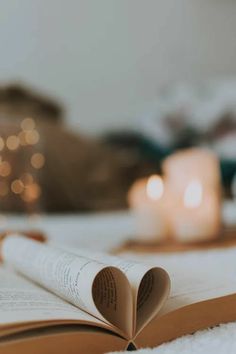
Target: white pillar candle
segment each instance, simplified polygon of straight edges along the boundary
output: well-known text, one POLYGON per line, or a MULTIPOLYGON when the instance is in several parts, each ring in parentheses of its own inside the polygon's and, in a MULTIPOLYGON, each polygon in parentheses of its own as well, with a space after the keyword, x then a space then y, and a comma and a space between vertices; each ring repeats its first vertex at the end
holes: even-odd
POLYGON ((205 149, 194 148, 192 149, 184 150, 172 155, 164 161, 163 168, 167 185, 170 205, 169 206, 171 218, 171 234, 174 238, 183 242, 188 242, 208 240, 218 237, 221 220, 220 197, 220 182, 219 163, 217 157, 211 152, 205 149))
POLYGON ((128 197, 128 201, 129 205, 135 216, 136 236, 139 240, 145 241, 161 241, 165 239, 168 233, 168 226, 166 218, 165 197, 165 189, 163 180, 159 175, 154 175, 149 178, 140 179, 134 183, 129 192, 128 197))
POLYGON ((191 181, 186 187, 183 197, 181 205, 173 212, 171 221, 172 231, 173 234, 176 239, 182 242, 204 241, 213 239, 219 236, 220 218, 220 212, 219 201, 217 195, 209 191, 205 191, 200 181, 196 179, 191 181))
POLYGON ((178 196, 182 195, 186 187, 189 182, 195 179, 199 179, 204 187, 207 187, 207 189, 213 189, 217 193, 219 193, 220 187, 220 178, 219 161, 217 157, 214 153, 207 149, 199 148, 191 148, 189 149, 181 150, 178 152, 171 155, 164 161, 163 166, 163 170, 164 174, 167 179, 168 189, 170 188, 173 193, 178 196))

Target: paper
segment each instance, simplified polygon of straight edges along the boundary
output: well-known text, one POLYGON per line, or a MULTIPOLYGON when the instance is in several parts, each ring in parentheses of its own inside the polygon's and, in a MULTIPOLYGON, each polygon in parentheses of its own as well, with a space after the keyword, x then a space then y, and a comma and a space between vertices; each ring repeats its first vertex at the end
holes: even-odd
POLYGON ((130 337, 133 330, 132 315, 133 311, 132 304, 133 301, 130 286, 126 277, 119 269, 113 267, 109 267, 97 261, 45 245, 17 235, 8 237, 3 241, 2 252, 3 258, 5 262, 12 265, 16 270, 84 311, 105 322, 113 325, 130 337))
POLYGON ((133 332, 139 332, 158 312, 168 297, 170 287, 169 276, 164 270, 158 267, 153 267, 139 262, 127 260, 120 257, 109 255, 104 253, 96 252, 86 249, 82 249, 70 248, 62 246, 56 246, 73 254, 101 262, 105 265, 111 265, 121 270, 127 277, 131 286, 133 294, 133 320, 134 328, 133 332))
POLYGON ((22 323, 34 321, 34 322, 41 321, 66 320, 78 320, 87 323, 96 323, 97 325, 102 324, 102 322, 63 300, 57 296, 39 287, 33 283, 5 268, 1 267, 0 270, 0 326, 15 323, 22 323))

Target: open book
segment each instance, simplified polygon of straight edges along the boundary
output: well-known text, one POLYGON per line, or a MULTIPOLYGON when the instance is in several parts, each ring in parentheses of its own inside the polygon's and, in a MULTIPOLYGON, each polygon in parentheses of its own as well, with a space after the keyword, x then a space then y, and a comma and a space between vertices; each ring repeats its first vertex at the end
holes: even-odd
POLYGON ((12 235, 4 239, 1 250, 4 264, 0 269, 0 354, 20 353, 51 354, 59 352, 69 354, 104 353, 110 351, 149 346, 154 346, 187 333, 191 333, 199 329, 236 319, 236 279, 227 277, 222 266, 208 264, 208 269, 202 268, 201 264, 193 269, 186 269, 177 263, 171 268, 175 271, 170 275, 173 280, 174 290, 169 297, 170 279, 166 271, 161 268, 104 254, 99 254, 84 250, 66 249, 37 242, 18 235, 12 235))

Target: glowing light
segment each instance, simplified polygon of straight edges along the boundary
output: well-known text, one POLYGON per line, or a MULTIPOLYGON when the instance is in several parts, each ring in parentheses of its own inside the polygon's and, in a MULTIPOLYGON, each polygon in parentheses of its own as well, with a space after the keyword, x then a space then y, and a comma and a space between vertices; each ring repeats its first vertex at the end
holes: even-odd
POLYGON ((31 158, 31 164, 35 169, 39 169, 43 167, 45 162, 45 158, 43 154, 39 153, 34 153, 31 158))
POLYGON ((25 146, 27 145, 26 138, 25 140, 26 133, 23 131, 22 131, 18 134, 19 142, 20 140, 20 145, 25 146))
POLYGON ((163 181, 161 177, 157 175, 154 175, 149 178, 147 183, 146 190, 148 197, 153 200, 158 200, 162 197, 164 190, 164 186, 163 181))
POLYGON ((24 136, 26 143, 26 144, 30 145, 34 145, 37 144, 40 138, 39 134, 37 130, 33 130, 31 131, 26 131, 25 134, 25 138, 24 136))
POLYGON ((11 171, 11 164, 10 166, 9 162, 5 161, 0 161, 0 176, 4 177, 8 177, 6 176, 10 175, 11 171))
POLYGON ((22 195, 21 196, 24 201, 29 203, 34 201, 38 199, 41 194, 41 190, 40 186, 36 183, 34 183, 26 187, 22 195))
POLYGON ((0 181, 0 196, 3 197, 7 195, 9 191, 9 188, 6 182, 4 181, 0 181))
POLYGON ((20 177, 22 178, 20 178, 24 185, 28 185, 33 183, 33 176, 29 173, 25 173, 20 177))
POLYGON ((185 207, 190 208, 195 208, 199 207, 202 201, 203 194, 202 185, 200 181, 196 179, 197 180, 192 180, 187 186, 184 195, 184 203, 185 207))
POLYGON ((35 127, 35 121, 31 118, 26 118, 21 122, 21 126, 22 130, 26 131, 33 130, 35 127))
POLYGON ((24 190, 24 186, 21 180, 17 179, 15 180, 11 183, 11 189, 13 193, 17 194, 21 194, 24 190))
POLYGON ((0 139, 0 151, 2 151, 3 150, 5 145, 4 140, 1 136, 0 139))
POLYGON ((18 137, 14 135, 12 135, 8 137, 6 141, 6 145, 9 150, 16 150, 19 146, 20 145, 20 141, 18 137))

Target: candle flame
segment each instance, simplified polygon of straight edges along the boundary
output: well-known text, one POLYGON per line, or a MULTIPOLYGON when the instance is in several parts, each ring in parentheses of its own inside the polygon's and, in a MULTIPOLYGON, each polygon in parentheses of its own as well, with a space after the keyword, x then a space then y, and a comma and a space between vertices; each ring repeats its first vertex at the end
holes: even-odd
POLYGON ((185 190, 184 197, 184 206, 188 208, 195 208, 199 207, 202 201, 203 192, 202 187, 202 185, 200 181, 196 179, 197 180, 192 180, 187 186, 185 190))
POLYGON ((158 200, 162 197, 164 190, 164 186, 163 181, 161 177, 157 175, 154 175, 149 178, 147 183, 146 190, 148 197, 153 200, 158 200))

